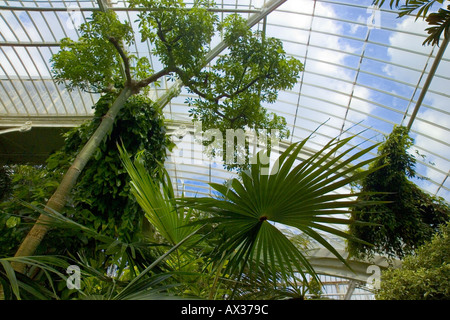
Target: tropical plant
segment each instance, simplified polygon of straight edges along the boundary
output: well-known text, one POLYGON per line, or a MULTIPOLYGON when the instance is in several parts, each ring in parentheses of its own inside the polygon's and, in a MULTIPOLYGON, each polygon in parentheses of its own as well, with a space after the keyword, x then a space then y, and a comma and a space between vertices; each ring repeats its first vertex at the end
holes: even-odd
MULTIPOLYGON (((226 278, 222 281, 234 290, 233 298, 237 300, 285 300, 289 299, 296 300, 303 300, 320 298, 322 289, 322 283, 312 276, 309 280, 300 274, 293 274, 287 279, 283 279, 281 271, 277 273, 277 278, 273 279, 267 279, 264 268, 261 264, 258 269, 244 269, 244 274, 238 279, 226 278), (239 285, 234 284, 239 280, 239 285)), ((302 247, 300 250, 304 250, 302 247)))
POLYGON ((145 212, 146 217, 159 234, 163 237, 165 242, 175 245, 184 239, 189 234, 198 228, 193 227, 188 225, 195 217, 192 209, 186 211, 184 207, 177 207, 175 202, 176 198, 170 177, 162 164, 157 168, 160 179, 156 178, 148 173, 148 169, 145 165, 140 156, 132 162, 127 150, 122 146, 118 145, 120 157, 131 180, 131 192, 137 200, 139 204, 145 212))
MULTIPOLYGON (((121 22, 112 10, 94 12, 91 20, 80 27, 81 38, 76 41, 64 38, 61 42, 61 50, 52 57, 53 69, 53 76, 57 82, 67 85, 67 89, 80 88, 86 91, 93 91, 101 93, 110 92, 116 95, 98 126, 68 168, 56 190, 47 202, 46 209, 61 212, 66 204, 71 191, 88 162, 97 151, 101 143, 111 132, 120 111, 131 96, 148 89, 149 84, 157 85, 157 81, 164 76, 169 76, 187 83, 194 77, 198 76, 201 70, 214 59, 214 55, 205 55, 215 31, 217 18, 210 9, 213 4, 206 0, 195 1, 188 11, 185 2, 176 0, 130 0, 130 7, 148 8, 152 10, 140 10, 139 25, 142 39, 148 39, 155 48, 154 52, 163 64, 161 71, 155 72, 150 68, 149 60, 144 57, 138 58, 126 52, 125 45, 131 45, 134 39, 130 25, 126 22, 121 22)), ((30 256, 35 252, 48 230, 45 221, 49 216, 41 215, 22 243, 15 256, 30 256)), ((257 69, 253 69, 255 73, 253 80, 239 94, 254 88, 263 78, 257 74, 257 69)), ((163 107, 178 91, 169 91, 158 103, 163 107)), ((238 33, 231 39, 238 42, 242 35, 238 33)), ((237 19, 241 28, 245 23, 241 19, 237 19)), ((25 266, 20 265, 15 268, 21 272, 25 266)), ((253 49, 243 45, 244 50, 253 49)), ((195 83, 190 83, 190 89, 194 87, 195 83)), ((264 74, 268 70, 259 70, 264 74)), ((230 43, 226 43, 221 50, 230 43)), ((236 29, 242 32, 242 28, 236 29)))
MULTIPOLYGON (((22 240, 25 233, 29 231, 30 227, 38 217, 38 213, 34 210, 24 206, 17 200, 19 199, 34 205, 45 202, 54 191, 57 186, 57 182, 60 177, 58 173, 47 170, 45 166, 17 165, 12 165, 7 167, 10 181, 10 190, 5 198, 0 203, 0 257, 9 257, 13 255, 22 240)), ((42 246, 37 254, 41 254, 51 248, 56 244, 61 242, 58 238, 57 242, 50 241, 46 244, 42 246)), ((55 237, 59 238, 61 234, 59 234, 55 237)))
POLYGON ((409 255, 404 258, 401 268, 395 269, 388 269, 382 273, 380 289, 376 293, 376 298, 380 300, 446 300, 450 299, 450 222, 445 225, 442 225, 438 232, 434 235, 432 239, 420 247, 414 255, 409 255))
MULTIPOLYGON (((70 199, 62 211, 78 223, 98 231, 99 233, 129 242, 138 242, 145 232, 148 237, 151 228, 140 207, 129 191, 128 176, 122 166, 116 145, 117 141, 123 141, 124 145, 134 153, 140 153, 147 169, 152 172, 166 157, 166 151, 171 145, 164 123, 161 110, 149 98, 142 95, 131 96, 121 110, 115 124, 115 128, 100 144, 94 156, 87 165, 78 182, 70 193, 70 199)), ((115 95, 111 93, 103 95, 93 107, 95 110, 93 119, 76 128, 71 129, 66 133, 63 147, 48 158, 45 166, 10 166, 13 187, 13 191, 10 198, 0 204, 0 245, 0 257, 8 257, 12 256, 23 238, 38 217, 38 211, 22 205, 17 199, 36 205, 43 203, 49 198, 58 186, 58 182, 72 161, 97 127, 115 95)), ((82 234, 66 230, 53 229, 40 244, 35 253, 39 255, 49 254, 54 255, 65 255, 82 250, 87 257, 102 260, 104 264, 113 264, 112 255, 99 255, 101 244, 94 238, 89 238, 82 234)))
MULTIPOLYGON (((430 27, 426 29, 429 36, 426 39, 423 44, 439 45, 440 39, 443 33, 445 38, 449 38, 450 18, 450 5, 448 5, 446 10, 443 6, 436 12, 428 14, 429 11, 432 6, 437 3, 442 5, 444 1, 442 0, 405 0, 403 5, 399 0, 390 0, 390 7, 395 7, 399 9, 399 17, 409 15, 416 11, 416 20, 421 17, 429 23, 430 27)), ((382 6, 385 2, 385 0, 373 0, 374 5, 382 6)))
MULTIPOLYGON (((129 192, 128 175, 123 169, 116 145, 119 140, 134 154, 140 153, 145 167, 151 172, 165 160, 167 150, 172 149, 170 139, 166 134, 166 129, 162 113, 158 105, 141 94, 130 97, 121 110, 114 129, 102 142, 80 176, 78 181, 71 193, 70 205, 74 207, 73 219, 82 224, 94 228, 100 232, 115 237, 131 239, 142 230, 145 220, 141 209, 129 192)), ((67 133, 64 146, 47 160, 47 170, 66 170, 65 165, 70 163, 95 130, 109 107, 111 101, 116 97, 112 94, 106 94, 94 105, 95 111, 93 120, 86 123, 74 129, 67 133)))
POLYGON ((396 126, 383 143, 379 146, 378 153, 380 157, 370 166, 382 168, 367 175, 359 182, 362 193, 359 197, 361 201, 383 201, 376 205, 362 206, 352 211, 352 220, 373 223, 369 225, 354 224, 350 226, 350 234, 373 245, 369 246, 359 242, 348 242, 348 249, 351 254, 358 257, 371 256, 376 253, 384 255, 402 257, 406 254, 410 254, 419 246, 428 241, 439 228, 439 224, 446 223, 450 218, 450 209, 443 199, 431 196, 423 191, 409 179, 416 177, 415 167, 416 159, 409 151, 413 144, 413 140, 410 136, 406 127, 396 126))
MULTIPOLYGON (((46 208, 59 212, 63 210, 72 189, 75 185, 80 174, 103 140, 111 132, 116 118, 130 96, 137 93, 149 84, 158 80, 162 76, 169 72, 165 69, 137 82, 131 78, 133 70, 137 76, 143 76, 141 71, 130 68, 130 60, 121 47, 122 41, 131 41, 131 30, 126 23, 121 23, 113 12, 99 12, 93 14, 92 21, 84 24, 81 28, 82 36, 78 42, 74 42, 68 39, 62 40, 61 51, 52 58, 54 66, 54 76, 56 80, 67 84, 68 88, 79 87, 83 89, 91 87, 99 91, 115 91, 117 96, 92 135, 73 161, 56 190, 47 202, 46 208), (124 75, 121 71, 124 66, 124 75), (106 65, 102 62, 109 61, 106 65), (118 75, 123 75, 122 79, 118 75)), ((34 253, 48 231, 47 224, 48 215, 40 215, 38 222, 45 222, 35 224, 26 237, 17 251, 15 256, 29 256, 34 253)), ((25 265, 15 265, 16 270, 23 272, 25 265)), ((137 65, 145 65, 142 61, 137 65)))
MULTIPOLYGON (((227 51, 217 59, 216 63, 211 68, 202 70, 197 76, 185 81, 189 91, 198 95, 198 98, 186 100, 192 108, 188 111, 194 120, 201 121, 203 130, 213 129, 220 130, 224 137, 227 130, 253 130, 258 136, 264 132, 278 130, 278 139, 288 138, 289 134, 284 118, 274 113, 269 113, 262 103, 275 103, 279 90, 291 89, 297 81, 298 76, 303 69, 302 63, 293 57, 288 58, 280 40, 272 37, 268 37, 262 32, 253 32, 249 30, 245 20, 237 15, 229 15, 218 28, 223 32, 224 41, 229 45, 227 51)), ((224 144, 210 150, 214 156, 217 152, 225 160, 226 141, 224 144)), ((230 163, 226 163, 226 167, 231 168, 238 167, 230 163)), ((213 146, 212 141, 204 141, 205 145, 213 146)))
POLYGON ((373 158, 352 164, 377 146, 371 146, 356 152, 356 146, 342 151, 354 136, 341 140, 333 139, 315 154, 295 164, 308 139, 293 144, 283 152, 275 163, 269 175, 262 171, 263 166, 259 160, 248 171, 244 171, 239 179, 233 179, 229 188, 221 184, 210 184, 218 193, 218 197, 208 198, 183 198, 179 200, 180 205, 191 207, 206 213, 210 216, 197 222, 211 225, 222 235, 212 253, 212 261, 225 264, 224 273, 230 275, 238 283, 246 271, 262 269, 266 279, 289 281, 295 273, 301 274, 307 284, 306 273, 318 277, 304 254, 280 229, 281 226, 293 228, 322 245, 348 266, 347 262, 327 240, 321 232, 348 239, 358 240, 337 226, 352 223, 344 216, 350 212, 350 208, 358 207, 369 202, 355 199, 356 194, 340 192, 342 187, 378 169, 374 167, 367 171, 358 170, 378 158, 373 158), (334 155, 342 150, 339 156, 334 155))
POLYGON ((196 230, 182 239, 174 246, 170 246, 153 243, 127 243, 99 233, 95 230, 82 225, 55 211, 46 211, 30 204, 23 204, 43 214, 51 215, 51 219, 47 220, 51 228, 76 231, 83 234, 88 238, 94 238, 103 244, 103 251, 105 255, 113 255, 117 263, 114 272, 107 272, 109 266, 85 256, 81 251, 77 255, 67 256, 40 255, 29 257, 6 257, 0 259, 0 284, 3 288, 4 298, 8 300, 35 299, 43 300, 56 299, 121 300, 159 299, 172 297, 177 291, 170 291, 180 285, 169 279, 178 273, 166 263, 174 252, 194 235, 196 230), (80 270, 80 288, 67 288, 68 279, 67 270, 68 266, 77 266, 80 270), (26 275, 15 271, 12 266, 14 262, 28 265, 32 267, 26 275), (147 254, 149 249, 153 250, 154 257, 147 254))
POLYGON ((173 279, 179 279, 183 289, 181 295, 185 295, 213 299, 217 294, 222 295, 228 292, 226 288, 221 290, 217 287, 218 278, 221 274, 221 268, 216 269, 208 265, 208 255, 213 244, 205 242, 200 231, 204 227, 191 223, 199 219, 199 213, 191 208, 186 208, 177 204, 173 187, 167 171, 161 164, 157 174, 149 174, 139 155, 132 161, 130 156, 126 149, 119 145, 120 155, 125 168, 131 180, 131 193, 136 197, 137 201, 144 211, 147 218, 156 231, 155 240, 162 244, 175 246, 189 234, 197 232, 179 249, 175 258, 168 262, 172 266, 179 272, 183 272, 183 276, 174 275, 173 279))

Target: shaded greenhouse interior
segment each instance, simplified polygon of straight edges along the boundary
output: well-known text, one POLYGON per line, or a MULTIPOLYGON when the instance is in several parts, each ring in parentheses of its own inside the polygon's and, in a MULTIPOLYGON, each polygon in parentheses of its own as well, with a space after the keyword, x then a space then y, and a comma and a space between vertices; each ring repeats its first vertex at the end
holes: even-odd
MULTIPOLYGON (((254 22, 253 30, 265 30, 267 35, 281 39, 287 54, 299 59, 305 67, 293 89, 279 93, 277 102, 266 106, 268 110, 285 117, 291 136, 280 144, 280 151, 314 133, 305 150, 312 153, 322 147, 331 139, 343 133, 360 135, 350 145, 368 146, 382 141, 395 125, 408 126, 415 143, 411 152, 417 151, 426 157, 417 157, 417 174, 427 179, 414 181, 426 192, 450 200, 450 139, 450 55, 443 37, 440 46, 424 46, 426 23, 412 15, 397 19, 397 12, 386 6, 380 9, 371 6, 372 1, 330 0, 290 0, 286 1, 216 0, 217 12, 221 20, 235 12, 254 22)), ((59 40, 65 36, 76 40, 79 35, 76 28, 104 5, 115 11, 121 20, 136 21, 138 9, 129 9, 126 1, 82 0, 54 1, 32 0, 26 1, 0 1, 0 164, 21 163, 42 164, 51 152, 63 145, 62 133, 90 119, 93 113, 92 106, 100 96, 76 90, 71 92, 51 78, 50 57, 59 50, 59 40)), ((178 147, 165 163, 178 193, 197 196, 211 196, 212 190, 207 183, 223 181, 235 175, 224 169, 220 160, 207 158, 193 142, 193 127, 186 99, 195 96, 184 89, 163 108, 169 131, 178 147)), ((334 270, 329 273, 323 267, 327 294, 335 298, 367 298, 366 291, 354 287, 365 287, 362 278, 344 277, 334 270)), ((160 69, 161 64, 151 53, 152 45, 136 37, 135 45, 127 49, 138 57, 147 56, 154 70, 160 69)), ((152 86, 151 97, 156 100, 176 84, 166 77, 158 88, 152 86)), ((218 34, 211 45, 213 49, 221 40, 218 34)), ((137 30, 135 22, 132 29, 137 30)))

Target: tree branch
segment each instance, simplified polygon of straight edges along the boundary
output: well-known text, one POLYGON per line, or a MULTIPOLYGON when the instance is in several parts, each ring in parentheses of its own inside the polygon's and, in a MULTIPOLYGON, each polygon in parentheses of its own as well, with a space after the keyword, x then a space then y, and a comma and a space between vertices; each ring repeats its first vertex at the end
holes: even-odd
MULTIPOLYGON (((215 107, 213 111, 216 113, 216 114, 224 119, 229 120, 227 121, 231 121, 231 119, 230 118, 226 116, 222 113, 216 108, 215 107)), ((217 106, 219 106, 218 103, 217 106)))
POLYGON ((163 43, 167 50, 167 51, 169 58, 169 66, 167 67, 174 67, 174 59, 172 49, 173 51, 172 46, 167 40, 165 36, 164 31, 162 28, 162 25, 159 19, 155 18, 155 20, 158 26, 157 30, 157 34, 159 38, 163 43))
POLYGON ((246 85, 242 88, 238 90, 233 93, 225 93, 216 97, 216 99, 221 99, 225 97, 230 98, 231 98, 242 93, 247 90, 254 84, 262 78, 263 78, 269 75, 262 75, 258 77, 257 77, 251 81, 246 85))
POLYGON ((124 67, 125 71, 124 69, 127 84, 130 85, 132 81, 132 79, 130 69, 129 59, 121 46, 117 40, 113 37, 109 37, 108 39, 111 44, 115 47, 122 59, 124 67))
POLYGON ((147 78, 134 83, 134 85, 133 87, 139 90, 140 89, 145 87, 151 83, 156 81, 161 77, 162 77, 171 73, 172 71, 171 69, 167 67, 168 68, 163 69, 156 73, 155 73, 147 78))

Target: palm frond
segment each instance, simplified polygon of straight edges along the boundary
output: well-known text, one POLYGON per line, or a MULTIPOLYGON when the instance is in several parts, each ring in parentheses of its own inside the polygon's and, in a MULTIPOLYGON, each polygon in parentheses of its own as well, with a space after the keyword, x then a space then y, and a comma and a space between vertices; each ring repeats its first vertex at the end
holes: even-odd
MULTIPOLYGON (((167 172, 162 165, 160 169, 161 174, 159 180, 152 177, 147 171, 143 163, 138 159, 131 161, 130 156, 124 148, 118 145, 120 156, 125 168, 130 176, 131 180, 131 191, 144 211, 149 221, 156 229, 170 244, 174 245, 178 243, 191 233, 198 227, 190 224, 193 217, 193 209, 186 210, 182 207, 177 207, 175 201, 175 196, 170 178, 167 172)), ((195 237, 189 240, 194 241, 195 237)))
MULTIPOLYGON (((400 0, 390 0, 390 6, 391 8, 395 7, 399 9, 398 17, 402 17, 413 14, 415 11, 416 20, 422 17, 423 19, 427 21, 430 26, 426 30, 429 36, 423 41, 423 45, 435 45, 439 46, 440 39, 443 33, 446 38, 449 36, 450 20, 450 5, 446 8, 440 8, 437 12, 429 13, 432 6, 437 3, 441 5, 445 2, 442 0, 405 0, 404 4, 400 4, 400 0)), ((374 0, 373 5, 382 6, 386 0, 374 0)))
POLYGON ((425 19, 427 15, 429 10, 436 2, 442 4, 444 0, 408 0, 404 5, 400 6, 400 10, 399 15, 400 17, 411 14, 415 11, 417 10, 416 15, 416 20, 421 17, 425 19))
POLYGON ((10 293, 7 297, 7 299, 16 299, 21 300, 24 296, 28 299, 34 299, 45 300, 58 298, 54 288, 54 280, 49 274, 56 274, 58 279, 67 280, 67 276, 59 270, 65 269, 70 265, 69 261, 61 257, 53 256, 32 256, 30 257, 10 257, 0 259, 0 279, 5 290, 5 291, 9 291, 15 296, 13 297, 10 293), (11 265, 13 263, 23 263, 30 266, 38 268, 44 272, 47 278, 51 290, 42 285, 37 283, 25 275, 20 273, 16 273, 11 265))
POLYGON ((445 38, 450 37, 450 5, 448 5, 446 10, 443 8, 439 9, 437 13, 432 13, 425 19, 431 27, 427 28, 426 30, 429 35, 423 44, 425 45, 428 44, 435 45, 439 46, 439 42, 443 32, 445 38))
MULTIPOLYGON (((416 19, 422 16, 424 18, 425 18, 429 10, 436 2, 442 4, 444 0, 405 0, 402 5, 400 0, 390 0, 390 5, 389 3, 391 9, 395 7, 399 9, 399 15, 400 17, 411 14, 417 10, 416 19)), ((372 4, 381 7, 385 2, 385 0, 374 0, 372 4)))
MULTIPOLYGON (((399 7, 400 3, 400 0, 390 0, 390 8, 392 9, 394 7, 399 7)), ((383 4, 385 3, 385 0, 374 0, 372 4, 380 7, 384 5, 383 4)))
POLYGON ((125 288, 118 293, 112 300, 116 300, 137 299, 138 296, 142 299, 152 297, 158 292, 165 290, 167 288, 150 289, 157 284, 171 276, 170 274, 166 274, 154 276, 146 279, 145 276, 151 272, 154 268, 168 257, 172 253, 182 246, 185 242, 190 240, 198 231, 196 228, 192 233, 188 235, 167 251, 152 263, 143 271, 137 276, 130 281, 125 288))
POLYGON ((178 200, 180 204, 208 212, 212 216, 203 222, 214 223, 225 235, 224 240, 216 249, 215 259, 228 261, 225 273, 242 274, 244 268, 263 264, 266 275, 273 275, 283 269, 282 276, 287 280, 295 273, 316 275, 306 256, 289 239, 277 226, 287 226, 307 235, 325 247, 349 267, 348 263, 326 239, 322 233, 326 233, 346 239, 355 239, 335 225, 349 225, 351 220, 342 215, 350 213, 350 209, 361 204, 357 199, 358 194, 339 192, 341 188, 360 179, 378 168, 363 171, 357 170, 374 161, 377 157, 355 163, 378 145, 373 145, 356 152, 356 147, 348 148, 341 152, 355 136, 340 140, 333 139, 319 151, 296 164, 299 156, 308 139, 292 145, 279 157, 271 175, 262 174, 260 161, 252 165, 249 172, 243 172, 240 179, 234 179, 231 183, 231 188, 212 183, 211 187, 222 195, 218 198, 187 198, 178 200))

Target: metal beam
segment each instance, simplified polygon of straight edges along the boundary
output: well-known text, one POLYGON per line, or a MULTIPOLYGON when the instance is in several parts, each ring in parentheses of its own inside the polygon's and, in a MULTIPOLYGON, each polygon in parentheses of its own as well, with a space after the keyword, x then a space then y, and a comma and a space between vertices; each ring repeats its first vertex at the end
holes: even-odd
POLYGON ((447 31, 441 44, 441 46, 435 58, 426 80, 419 97, 417 101, 408 124, 407 126, 408 130, 410 130, 424 99, 427 92, 433 79, 440 62, 443 56, 450 39, 450 31, 447 31))
POLYGON ((376 266, 380 268, 381 271, 391 267, 394 268, 398 268, 402 265, 402 260, 392 259, 388 259, 387 257, 375 255, 371 260, 363 260, 349 259, 349 253, 345 250, 337 250, 340 255, 345 258, 352 269, 351 270, 346 266, 332 253, 328 250, 324 248, 317 248, 310 250, 307 254, 307 259, 315 271, 319 274, 333 276, 356 281, 357 282, 367 283, 368 279, 372 274, 367 271, 369 266, 376 266))
POLYGON ((53 127, 58 128, 65 127, 70 128, 78 126, 87 121, 92 119, 93 115, 75 115, 71 116, 57 115, 36 115, 22 114, 24 115, 6 116, 2 115, 0 118, 0 131, 4 128, 17 127, 23 126, 26 121, 31 121, 34 128, 35 127, 53 127))
POLYGON ((351 280, 349 283, 346 294, 345 293, 344 300, 351 300, 351 298, 356 287, 356 283, 358 283, 354 280, 351 280))
MULTIPOLYGON (((62 7, 28 7, 6 6, 0 6, 0 10, 18 11, 33 12, 66 12, 72 10, 87 12, 100 11, 98 10, 104 11, 104 6, 103 8, 100 4, 99 7, 80 7, 75 9, 71 7, 72 8, 62 7)), ((208 8, 207 11, 221 13, 257 13, 261 11, 257 9, 238 9, 212 8, 208 8)), ((135 8, 121 7, 109 7, 110 10, 123 12, 130 11, 153 11, 164 10, 160 8, 156 9, 140 7, 135 8)), ((181 10, 191 10, 191 8, 181 8, 181 10)))
POLYGON ((288 0, 272 0, 265 4, 265 5, 261 10, 260 12, 253 15, 248 19, 248 25, 251 27, 255 25, 260 21, 265 18, 272 12, 274 11, 288 0))

